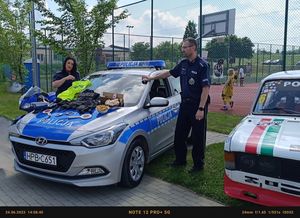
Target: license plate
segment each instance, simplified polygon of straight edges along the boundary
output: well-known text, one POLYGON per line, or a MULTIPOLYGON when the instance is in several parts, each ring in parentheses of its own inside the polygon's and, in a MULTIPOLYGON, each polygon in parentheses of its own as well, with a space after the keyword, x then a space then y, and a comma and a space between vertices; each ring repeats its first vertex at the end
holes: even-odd
POLYGON ((57 164, 57 160, 56 156, 54 156, 42 154, 31 152, 25 151, 24 154, 24 158, 25 160, 34 162, 39 163, 50 165, 56 166, 57 164))

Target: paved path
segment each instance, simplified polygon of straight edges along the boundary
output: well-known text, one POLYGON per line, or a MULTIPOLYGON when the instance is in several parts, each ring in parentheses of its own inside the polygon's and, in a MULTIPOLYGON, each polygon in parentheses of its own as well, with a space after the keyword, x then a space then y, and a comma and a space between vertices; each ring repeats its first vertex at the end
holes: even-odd
MULTIPOLYGON (((10 121, 0 117, 0 206, 224 206, 207 198, 202 197, 191 191, 183 187, 168 183, 158 179, 145 175, 141 183, 138 187, 131 189, 127 189, 116 186, 97 187, 87 188, 83 188, 46 181, 15 172, 13 169, 13 157, 8 139, 7 129, 10 123, 10 121)), ((224 141, 226 135, 216 133, 208 132, 207 137, 207 144, 215 143, 224 141)))

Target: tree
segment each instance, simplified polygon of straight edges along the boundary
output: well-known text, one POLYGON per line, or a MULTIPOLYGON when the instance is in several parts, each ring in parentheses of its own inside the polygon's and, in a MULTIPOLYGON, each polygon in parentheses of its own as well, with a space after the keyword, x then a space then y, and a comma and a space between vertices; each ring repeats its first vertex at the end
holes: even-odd
POLYGON ((208 58, 212 59, 216 59, 225 58, 228 56, 228 47, 225 42, 220 42, 216 40, 218 39, 212 39, 211 41, 207 43, 205 48, 208 52, 208 58))
POLYGON ((241 46, 238 54, 239 60, 239 65, 241 64, 241 60, 242 58, 246 58, 251 59, 253 56, 253 52, 252 47, 254 47, 254 45, 251 40, 247 37, 243 37, 242 39, 241 37, 241 46))
POLYGON ((171 42, 167 41, 164 42, 162 42, 154 48, 154 55, 155 59, 160 59, 177 62, 181 57, 180 44, 178 43, 173 43, 173 46, 171 42))
MULTIPOLYGON (((96 5, 89 11, 84 0, 72 0, 68 1, 58 0, 54 0, 58 6, 58 10, 63 13, 59 16, 57 16, 45 7, 45 1, 35 0, 38 6, 38 9, 44 18, 40 23, 44 26, 44 28, 50 31, 49 36, 45 36, 42 31, 37 31, 38 38, 45 44, 51 46, 55 52, 65 56, 69 54, 71 50, 78 60, 80 72, 84 75, 88 74, 91 70, 95 59, 95 53, 97 49, 103 47, 104 45, 103 41, 101 40, 106 30, 112 26, 112 20, 108 19, 111 17, 112 12, 116 6, 116 0, 98 0, 96 5)), ((114 23, 118 23, 122 19, 128 17, 126 10, 114 17, 114 23)))
POLYGON ((253 54, 252 46, 253 47, 255 46, 254 45, 249 38, 245 37, 243 38, 239 38, 235 35, 225 36, 224 42, 220 41, 216 39, 212 39, 211 41, 206 44, 206 49, 208 52, 208 58, 215 60, 221 58, 230 58, 232 59, 239 58, 239 66, 241 63, 241 59, 244 58, 252 58, 253 54))
POLYGON ((189 20, 187 25, 185 29, 185 32, 183 38, 184 39, 188 37, 191 37, 196 39, 198 36, 196 29, 196 25, 194 21, 189 20))
POLYGON ((30 41, 26 36, 24 32, 28 25, 28 14, 31 9, 29 1, 16 0, 11 3, 8 1, 0 0, 0 51, 0 64, 3 63, 9 64, 13 72, 18 75, 18 79, 22 82, 25 73, 25 69, 23 64, 24 58, 29 53, 30 47, 30 41))
POLYGON ((149 43, 141 42, 136 42, 132 47, 132 52, 130 54, 130 58, 133 60, 149 60, 150 54, 150 45, 149 43))

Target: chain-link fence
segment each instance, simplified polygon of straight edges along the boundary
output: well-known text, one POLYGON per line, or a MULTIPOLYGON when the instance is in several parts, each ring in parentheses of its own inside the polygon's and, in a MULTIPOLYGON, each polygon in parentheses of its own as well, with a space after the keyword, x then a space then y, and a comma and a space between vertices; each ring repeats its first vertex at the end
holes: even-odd
MULTIPOLYGON (((282 49, 282 45, 255 43, 253 50, 253 57, 248 59, 242 58, 239 65, 238 57, 233 60, 229 57, 224 57, 227 61, 224 62, 224 76, 221 78, 214 78, 213 67, 211 69, 211 74, 213 83, 224 83, 226 79, 226 73, 228 68, 234 68, 237 70, 241 67, 243 68, 246 75, 245 79, 245 83, 259 82, 263 78, 268 75, 282 70, 282 60, 280 50, 282 49)), ((55 72, 62 69, 62 56, 54 54, 53 50, 40 47, 38 50, 38 54, 40 62, 40 71, 41 87, 47 91, 52 90, 51 85, 52 78, 55 72), (45 54, 49 54, 47 58, 45 54)), ((168 37, 155 37, 154 39, 158 41, 162 40, 161 43, 169 45, 169 49, 161 51, 161 50, 154 48, 154 52, 153 59, 161 59, 166 61, 166 68, 170 69, 175 66, 177 62, 181 59, 180 47, 179 45, 182 40, 181 38, 168 37)), ((134 54, 135 51, 132 51, 125 47, 118 47, 116 46, 114 51, 115 61, 144 60, 149 60, 150 53, 149 46, 146 46, 146 52, 141 51, 141 53, 134 54)), ((286 70, 291 70, 300 69, 300 46, 289 46, 289 51, 286 57, 286 70)), ((106 63, 113 60, 112 56, 113 52, 111 47, 106 47, 99 53, 100 57, 95 56, 95 63, 92 71, 104 70, 106 67, 106 63)), ((142 41, 133 41, 137 44, 147 44, 147 38, 149 41, 149 36, 136 36, 134 35, 130 37, 137 37, 142 41)), ((211 66, 214 66, 217 60, 213 58, 207 58, 207 60, 211 66)), ((126 34, 122 34, 125 38, 126 41, 126 34)), ((80 60, 78 60, 78 61, 80 65, 80 60)))
MULTIPOLYGON (((235 9, 235 36, 239 39, 247 38, 253 43, 251 55, 247 57, 232 53, 236 50, 237 46, 233 41, 228 42, 223 36, 202 39, 202 51, 208 51, 207 60, 210 64, 213 81, 217 81, 213 76, 212 68, 219 58, 224 60, 224 78, 218 79, 220 83, 225 81, 228 68, 233 68, 238 69, 242 66, 246 74, 245 83, 259 82, 263 78, 271 73, 283 70, 283 55, 285 39, 287 44, 286 49, 286 70, 300 69, 300 35, 298 34, 299 26, 298 18, 300 14, 300 0, 289 0, 288 13, 285 12, 286 1, 278 0, 269 0, 261 1, 257 0, 249 1, 214 0, 216 1, 202 0, 202 13, 203 15, 226 10, 235 9), (214 39, 222 44, 217 49, 219 55, 214 55, 206 48, 214 39), (285 20, 288 19, 287 32, 285 32, 285 20)), ((105 46, 97 51, 95 51, 95 60, 92 71, 105 69, 106 62, 113 60, 117 61, 126 60, 149 60, 151 56, 151 48, 153 55, 153 59, 161 59, 165 60, 168 68, 172 68, 181 58, 180 44, 183 37, 174 37, 168 36, 180 32, 184 33, 184 29, 189 20, 193 20, 198 21, 199 9, 199 0, 194 1, 190 0, 185 2, 166 0, 162 3, 158 1, 154 0, 154 22, 153 49, 151 47, 150 24, 149 20, 150 4, 138 4, 139 11, 145 11, 144 13, 135 11, 137 6, 126 8, 132 18, 123 21, 116 25, 116 30, 113 36, 109 31, 104 35, 103 39, 105 46), (135 34, 136 26, 130 30, 126 28, 126 25, 131 24, 135 18, 137 23, 143 23, 147 28, 147 34, 135 34), (186 17, 180 20, 176 15, 183 11, 185 11, 186 17), (176 19, 176 22, 166 19, 170 17, 176 19), (136 17, 136 13, 142 13, 140 17, 136 17), (162 26, 166 22, 169 26, 162 26), (167 6, 165 2, 170 2, 167 6), (163 17, 163 13, 167 18, 163 17)), ((43 89, 51 90, 51 78, 54 73, 62 68, 62 57, 58 56, 50 49, 41 46, 38 51, 40 61, 42 53, 45 61, 41 61, 41 85, 43 89)), ((247 52, 246 49, 239 52, 243 54, 247 52)))

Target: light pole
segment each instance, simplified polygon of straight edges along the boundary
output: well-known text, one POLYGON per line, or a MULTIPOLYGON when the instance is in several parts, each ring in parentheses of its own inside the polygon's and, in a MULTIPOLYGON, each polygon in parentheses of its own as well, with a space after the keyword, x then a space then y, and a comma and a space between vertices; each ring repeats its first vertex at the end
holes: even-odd
POLYGON ((130 6, 143 2, 148 1, 146 0, 142 0, 138 1, 128 4, 115 8, 112 11, 112 55, 113 57, 112 58, 114 62, 114 10, 117 9, 123 8, 129 6, 130 6))
POLYGON ((127 25, 126 27, 128 28, 128 47, 130 51, 130 29, 135 27, 131 25, 127 25))

